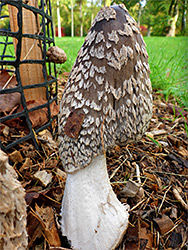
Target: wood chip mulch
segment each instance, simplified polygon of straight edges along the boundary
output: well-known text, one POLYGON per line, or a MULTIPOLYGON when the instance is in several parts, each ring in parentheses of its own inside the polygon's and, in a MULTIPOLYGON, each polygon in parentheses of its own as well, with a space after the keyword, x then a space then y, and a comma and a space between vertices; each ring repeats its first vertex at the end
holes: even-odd
MULTIPOLYGON (((188 199, 188 146, 187 111, 180 109, 177 103, 172 100, 167 103, 161 94, 154 93, 154 103, 153 116, 148 130, 145 136, 138 143, 130 144, 124 147, 117 147, 107 156, 108 170, 111 183, 115 192, 122 203, 128 203, 130 206, 130 223, 126 234, 118 250, 171 249, 188 249, 188 227, 187 223, 188 199)), ((62 167, 58 152, 56 140, 54 140, 48 130, 44 130, 37 136, 40 147, 40 152, 36 151, 32 143, 28 141, 17 146, 9 150, 8 154, 11 162, 19 177, 19 179, 26 191, 26 196, 28 220, 27 228, 29 239, 29 249, 37 250, 48 249, 70 249, 69 245, 64 237, 61 236, 60 227, 60 215, 61 203, 66 180, 66 175, 62 167)), ((3 135, 5 138, 11 135, 5 131, 3 135)))

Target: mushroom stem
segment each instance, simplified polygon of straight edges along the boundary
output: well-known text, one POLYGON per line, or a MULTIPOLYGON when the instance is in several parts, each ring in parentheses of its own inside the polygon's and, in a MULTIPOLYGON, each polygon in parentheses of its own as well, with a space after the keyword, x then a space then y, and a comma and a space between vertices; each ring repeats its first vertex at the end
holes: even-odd
POLYGON ((70 241, 73 249, 88 250, 88 249, 97 250, 108 250, 115 249, 120 243, 128 225, 128 205, 124 206, 117 198, 111 187, 107 171, 105 155, 100 155, 93 159, 90 165, 71 174, 67 174, 67 178, 62 207, 62 232, 70 241))

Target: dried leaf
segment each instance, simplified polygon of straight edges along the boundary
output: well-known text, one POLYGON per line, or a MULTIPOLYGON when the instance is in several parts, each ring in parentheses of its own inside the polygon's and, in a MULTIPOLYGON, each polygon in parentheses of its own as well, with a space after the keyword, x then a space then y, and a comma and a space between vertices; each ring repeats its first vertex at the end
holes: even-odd
POLYGON ((67 174, 65 174, 67 173, 58 168, 56 168, 56 171, 57 175, 61 177, 63 181, 66 181, 67 174))
POLYGON ((48 145, 46 146, 48 146, 50 150, 57 150, 57 142, 54 141, 52 135, 49 130, 46 129, 38 133, 40 135, 36 138, 39 140, 46 144, 48 145))
POLYGON ((146 132, 146 135, 150 136, 152 138, 156 136, 163 135, 168 133, 168 131, 164 129, 159 129, 161 130, 155 130, 148 132, 146 132))
POLYGON ((170 142, 171 144, 177 148, 179 148, 181 144, 181 141, 173 136, 172 135, 168 135, 167 138, 170 142))
POLYGON ((188 161, 188 150, 182 147, 180 147, 178 151, 178 152, 181 156, 186 158, 188 161))
POLYGON ((184 208, 184 209, 188 210, 188 205, 183 199, 178 191, 178 189, 177 188, 173 188, 173 192, 174 196, 181 204, 184 208))
POLYGON ((9 158, 13 163, 22 162, 23 160, 23 158, 20 152, 16 150, 14 151, 10 154, 9 153, 9 158))
POLYGON ((26 169, 28 169, 28 167, 32 166, 32 160, 31 159, 27 157, 24 162, 20 169, 18 170, 21 172, 25 170, 26 169))
POLYGON ((188 112, 184 111, 183 110, 183 109, 176 106, 174 106, 170 104, 168 104, 168 109, 169 113, 176 116, 177 118, 180 114, 181 115, 182 112, 182 115, 186 117, 188 114, 188 112))
POLYGON ((138 228, 137 226, 133 228, 131 227, 130 226, 127 230, 126 237, 126 245, 125 250, 139 250, 139 239, 138 232, 138 228))
MULTIPOLYGON (((15 92, 13 93, 5 94, 1 94, 0 103, 0 112, 10 112, 13 108, 21 103, 21 94, 19 92, 15 92)), ((3 70, 0 74, 0 89, 2 89, 11 76, 9 74, 6 70, 3 70)), ((12 88, 16 87, 17 83, 15 75, 10 81, 7 87, 5 88, 12 88)))
POLYGON ((77 114, 76 112, 71 112, 64 127, 64 130, 65 134, 71 138, 77 139, 79 135, 84 118, 84 114, 80 113, 81 114, 77 114))
POLYGON ((34 213, 30 211, 28 214, 27 219, 27 223, 28 225, 27 230, 29 238, 29 242, 28 246, 30 247, 36 239, 41 237, 43 232, 43 228, 40 222, 40 220, 38 216, 34 213))
POLYGON ((177 219, 177 216, 178 212, 176 207, 172 207, 171 210, 171 212, 170 217, 176 219, 177 219))
POLYGON ((30 205, 32 203, 33 199, 38 199, 39 195, 39 193, 35 192, 28 192, 30 193, 26 193, 25 198, 27 205, 30 205))
POLYGON ((121 189, 121 195, 125 196, 126 197, 132 197, 132 198, 136 196, 140 188, 140 184, 137 183, 131 180, 129 180, 126 184, 126 186, 121 189))
POLYGON ((149 173, 145 171, 144 170, 144 175, 150 180, 156 182, 156 179, 154 175, 149 173))
POLYGON ((4 125, 4 127, 2 131, 4 136, 7 137, 9 134, 10 128, 9 127, 4 125))
MULTIPOLYGON (((29 117, 31 121, 32 125, 33 128, 44 125, 48 120, 48 110, 47 108, 44 108, 40 109, 33 111, 29 113, 29 117)), ((30 109, 34 107, 36 107, 46 103, 46 100, 40 99, 38 100, 31 100, 27 102, 27 108, 30 109)), ((59 109, 55 102, 53 102, 50 106, 51 113, 51 117, 53 117, 57 115, 59 109)), ((18 110, 19 113, 22 110, 18 110)))
POLYGON ((48 173, 46 170, 42 170, 37 172, 34 174, 34 176, 35 178, 40 181, 41 185, 46 187, 52 180, 52 173, 48 173))
POLYGON ((39 215, 42 222, 41 224, 44 230, 45 235, 48 242, 50 246, 58 247, 61 246, 60 237, 59 239, 58 231, 55 224, 54 215, 52 207, 48 207, 44 208, 42 207, 36 206, 36 211, 38 215, 39 215))
POLYGON ((182 242, 182 235, 180 233, 172 232, 172 234, 171 234, 169 239, 168 242, 168 247, 171 247, 173 249, 177 248, 182 242))
POLYGON ((151 248, 152 248, 153 244, 153 235, 144 227, 145 228, 141 228, 139 232, 139 237, 140 241, 142 239, 147 240, 146 247, 146 249, 151 248))

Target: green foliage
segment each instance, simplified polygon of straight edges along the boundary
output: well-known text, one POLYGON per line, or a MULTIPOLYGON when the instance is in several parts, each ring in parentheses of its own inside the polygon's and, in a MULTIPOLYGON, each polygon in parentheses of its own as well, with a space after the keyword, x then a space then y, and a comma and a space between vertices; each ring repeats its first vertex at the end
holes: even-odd
MULTIPOLYGON (((9 18, 5 17, 5 18, 0 19, 0 29, 8 29, 9 25, 9 18)), ((8 14, 8 5, 5 5, 1 10, 1 16, 7 16, 8 14)))
POLYGON ((116 0, 112 1, 112 5, 114 3, 118 4, 123 3, 126 7, 129 11, 130 9, 130 8, 134 6, 140 2, 140 0, 121 0, 123 1, 119 0, 115 1, 116 0))
POLYGON ((146 136, 157 146, 160 150, 162 148, 161 144, 156 140, 147 135, 146 136))
MULTIPOLYGON (((80 28, 81 22, 83 23, 83 27, 85 35, 88 31, 91 25, 92 20, 96 15, 101 8, 102 8, 101 1, 99 0, 94 1, 82 0, 73 0, 73 4, 74 22, 74 27, 75 35, 78 36, 80 35, 80 28), (82 10, 82 19, 80 16, 80 4, 81 2, 82 10)), ((70 36, 71 28, 71 0, 67 0, 61 1, 62 0, 59 1, 61 21, 61 25, 64 29, 65 33, 66 36, 70 36)), ((55 27, 57 27, 57 4, 55 0, 53 0, 52 3, 53 8, 52 9, 53 18, 55 27)))
POLYGON ((187 9, 185 0, 162 0, 158 1, 154 0, 147 0, 146 5, 143 9, 141 17, 141 25, 144 25, 148 27, 152 27, 152 30, 151 35, 156 36, 163 36, 167 35, 167 34, 170 29, 171 22, 171 18, 175 15, 178 14, 178 19, 176 25, 176 35, 186 35, 188 31, 185 27, 187 22, 187 27, 188 25, 188 20, 186 20, 185 9, 187 9))
POLYGON ((183 114, 181 110, 179 110, 179 111, 181 115, 184 120, 185 132, 186 130, 187 138, 188 136, 188 128, 187 124, 186 119, 183 114))

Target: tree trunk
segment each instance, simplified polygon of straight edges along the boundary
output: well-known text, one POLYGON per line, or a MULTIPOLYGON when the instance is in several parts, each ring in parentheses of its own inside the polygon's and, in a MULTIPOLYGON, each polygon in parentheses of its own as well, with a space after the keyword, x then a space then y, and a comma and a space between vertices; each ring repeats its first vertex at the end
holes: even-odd
POLYGON ((71 0, 71 37, 74 37, 74 15, 73 4, 73 0, 71 0))
POLYGON ((82 0, 80 0, 80 37, 83 37, 83 20, 82 17, 83 19, 82 10, 82 0))
POLYGON ((102 0, 102 4, 105 8, 105 6, 110 6, 111 4, 111 0, 104 0, 103 2, 102 0))
POLYGON ((62 36, 61 31, 61 25, 60 14, 59 1, 60 0, 57 0, 57 12, 58 26, 58 37, 60 38, 62 36))
POLYGON ((169 10, 169 14, 173 15, 172 16, 172 18, 170 20, 170 29, 167 35, 167 37, 175 37, 176 27, 176 23, 178 19, 179 14, 178 7, 178 0, 177 1, 173 1, 173 6, 172 3, 169 10))
POLYGON ((184 0, 183 3, 183 10, 182 19, 181 32, 184 36, 185 33, 186 25, 186 20, 187 6, 187 0, 184 0))
POLYGON ((151 31, 151 27, 152 26, 148 25, 147 32, 147 37, 150 37, 151 31))
POLYGON ((140 28, 140 22, 142 9, 142 6, 139 2, 139 10, 138 15, 138 19, 137 23, 139 28, 140 28))
POLYGON ((175 37, 176 28, 176 24, 178 17, 178 11, 177 14, 171 18, 170 23, 170 29, 167 35, 167 37, 175 37))

